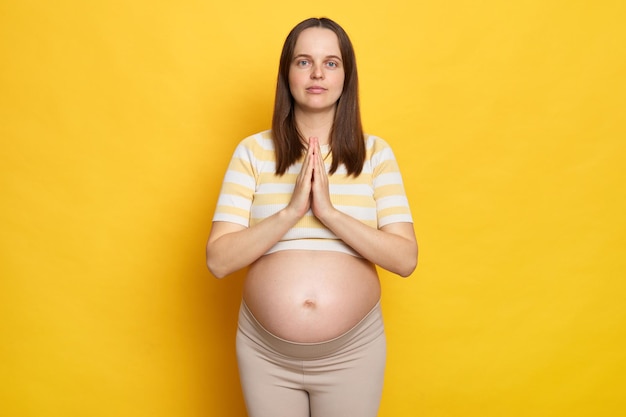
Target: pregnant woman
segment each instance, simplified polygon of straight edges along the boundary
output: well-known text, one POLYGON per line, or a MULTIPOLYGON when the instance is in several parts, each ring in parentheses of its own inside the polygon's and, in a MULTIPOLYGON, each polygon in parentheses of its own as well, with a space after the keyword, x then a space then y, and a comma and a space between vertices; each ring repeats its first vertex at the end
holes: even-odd
POLYGON ((248 266, 240 311, 236 344, 240 378, 249 417, 373 417, 377 415, 381 397, 385 364, 386 344, 380 304, 381 291, 376 265, 404 277, 412 273, 417 263, 417 246, 411 215, 398 165, 390 146, 381 138, 363 133, 359 107, 357 70, 353 47, 345 31, 335 22, 326 18, 310 18, 296 25, 286 38, 280 59, 272 129, 246 138, 236 147, 224 179, 207 245, 207 266, 218 279, 248 266))

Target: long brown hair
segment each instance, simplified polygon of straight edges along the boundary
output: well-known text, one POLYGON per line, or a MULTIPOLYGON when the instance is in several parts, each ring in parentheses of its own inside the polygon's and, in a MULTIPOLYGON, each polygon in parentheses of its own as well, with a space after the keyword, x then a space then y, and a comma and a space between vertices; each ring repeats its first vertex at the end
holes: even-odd
POLYGON ((276 156, 276 174, 283 175, 289 167, 299 159, 305 150, 304 139, 297 128, 294 113, 294 100, 289 89, 289 73, 295 47, 299 35, 306 29, 315 27, 329 29, 337 35, 345 73, 343 91, 338 101, 332 128, 330 132, 329 142, 332 155, 332 161, 330 169, 331 174, 336 171, 340 164, 344 164, 348 174, 358 176, 362 171, 366 152, 363 131, 361 122, 358 89, 358 80, 355 55, 353 46, 346 32, 335 22, 327 18, 311 18, 301 22, 293 28, 285 40, 280 59, 272 125, 272 134, 276 156))

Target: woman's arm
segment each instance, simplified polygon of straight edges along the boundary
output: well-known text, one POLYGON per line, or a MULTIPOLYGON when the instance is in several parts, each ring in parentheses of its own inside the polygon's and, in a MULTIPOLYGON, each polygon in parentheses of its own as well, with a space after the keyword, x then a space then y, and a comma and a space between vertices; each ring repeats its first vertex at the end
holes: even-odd
POLYGON ((418 248, 412 223, 394 223, 375 229, 348 215, 334 209, 323 217, 318 216, 321 222, 348 245, 365 258, 387 270, 406 278, 413 272, 417 265, 418 248))
POLYGON ((299 219, 298 215, 292 210, 284 209, 269 217, 252 227, 247 228, 238 224, 226 222, 213 222, 206 249, 207 266, 212 274, 218 278, 222 278, 251 264, 266 253, 299 219))
POLYGON ((310 197, 312 184, 313 166, 312 160, 316 150, 310 146, 298 176, 290 202, 285 208, 251 227, 246 227, 238 224, 227 222, 214 222, 207 242, 206 253, 207 265, 212 274, 217 278, 221 278, 249 265, 262 256, 284 236, 306 213, 310 207, 311 201, 310 197))
POLYGON ((326 227, 363 257, 385 269, 404 277, 409 276, 416 267, 417 263, 418 248, 412 223, 404 222, 394 223, 375 229, 348 215, 334 208, 330 199, 328 178, 316 137, 312 139, 318 151, 314 161, 313 167, 314 171, 311 207, 314 214, 326 227))

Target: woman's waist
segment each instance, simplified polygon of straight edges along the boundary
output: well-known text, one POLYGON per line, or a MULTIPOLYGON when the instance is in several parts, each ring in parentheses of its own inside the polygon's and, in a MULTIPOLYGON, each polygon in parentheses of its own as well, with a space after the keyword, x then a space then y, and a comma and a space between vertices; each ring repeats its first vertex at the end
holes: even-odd
POLYGON ((295 358, 312 359, 338 353, 340 351, 370 342, 384 333, 380 301, 357 323, 353 327, 333 338, 315 342, 298 342, 280 337, 267 330, 257 319, 248 307, 244 299, 241 304, 239 316, 239 329, 242 334, 256 341, 259 345, 267 347, 275 352, 295 358))

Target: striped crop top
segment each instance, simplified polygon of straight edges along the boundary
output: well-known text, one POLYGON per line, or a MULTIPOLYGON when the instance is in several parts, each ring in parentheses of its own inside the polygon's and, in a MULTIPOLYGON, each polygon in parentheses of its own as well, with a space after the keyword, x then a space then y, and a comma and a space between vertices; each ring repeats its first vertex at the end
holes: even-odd
MULTIPOLYGON (((301 169, 303 158, 289 168, 283 176, 275 175, 275 152, 270 130, 247 137, 236 147, 224 178, 213 221, 229 221, 249 228, 286 207, 291 198, 296 178, 301 169)), ((390 147, 383 139, 370 135, 365 137, 367 153, 362 173, 357 177, 347 175, 345 167, 341 164, 333 175, 329 175, 329 188, 331 201, 335 208, 375 228, 398 222, 413 222, 398 165, 390 147)), ((267 253, 293 249, 338 251, 356 256, 360 256, 320 222, 310 210, 267 253)), ((325 156, 329 151, 329 145, 325 145, 320 148, 325 156)), ((332 154, 324 159, 329 170, 332 154)))

